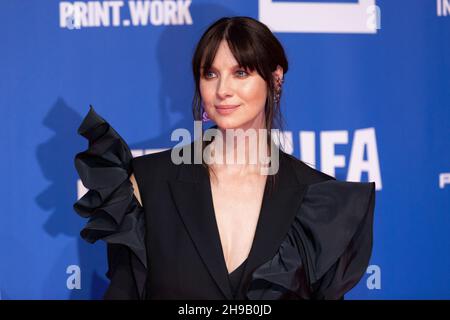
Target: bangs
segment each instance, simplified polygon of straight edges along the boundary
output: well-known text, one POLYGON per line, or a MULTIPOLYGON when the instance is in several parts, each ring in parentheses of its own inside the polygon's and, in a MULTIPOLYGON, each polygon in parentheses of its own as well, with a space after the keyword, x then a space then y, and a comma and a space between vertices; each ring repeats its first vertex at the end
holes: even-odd
POLYGON ((266 80, 264 76, 265 74, 262 64, 258 57, 261 53, 257 45, 252 43, 254 39, 253 35, 243 28, 233 27, 232 25, 225 29, 222 34, 219 32, 213 35, 211 39, 208 41, 206 46, 203 51, 202 64, 200 65, 201 73, 204 76, 211 67, 219 47, 222 40, 226 40, 230 50, 240 67, 252 72, 255 70, 266 80))

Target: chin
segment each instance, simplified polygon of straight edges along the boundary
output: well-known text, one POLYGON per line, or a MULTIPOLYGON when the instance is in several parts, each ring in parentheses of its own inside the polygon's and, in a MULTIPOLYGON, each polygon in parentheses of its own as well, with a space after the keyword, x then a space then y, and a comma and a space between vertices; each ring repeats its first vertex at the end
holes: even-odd
POLYGON ((219 128, 224 129, 243 129, 245 130, 254 127, 258 123, 264 119, 264 115, 260 113, 258 114, 238 112, 237 110, 231 114, 226 115, 222 115, 218 113, 212 113, 211 119, 219 128))
POLYGON ((233 117, 218 117, 214 119, 212 119, 217 126, 222 129, 235 129, 243 127, 243 126, 245 122, 241 121, 240 121, 237 119, 233 119, 233 117))

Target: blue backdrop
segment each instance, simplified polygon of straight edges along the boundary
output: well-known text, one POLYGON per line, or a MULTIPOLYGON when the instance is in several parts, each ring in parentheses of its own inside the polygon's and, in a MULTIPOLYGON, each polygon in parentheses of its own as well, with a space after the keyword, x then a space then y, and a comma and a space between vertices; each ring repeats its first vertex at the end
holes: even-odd
POLYGON ((104 243, 88 245, 77 235, 86 221, 75 214, 71 206, 84 191, 79 183, 73 163, 74 154, 86 149, 86 141, 75 133, 90 104, 122 135, 137 155, 171 147, 170 134, 176 128, 192 128, 191 103, 194 88, 190 65, 195 44, 207 26, 221 16, 249 15, 267 24, 284 45, 290 62, 283 92, 282 108, 286 119, 286 149, 309 164, 342 180, 377 182, 373 254, 366 273, 357 286, 347 295, 346 299, 450 299, 450 0, 390 0, 278 1, 274 0, 110 1, 46 1, 1 0, 0 5, 0 151, 0 167, 2 171, 0 231, 0 299, 99 299, 106 287, 106 254, 104 243))

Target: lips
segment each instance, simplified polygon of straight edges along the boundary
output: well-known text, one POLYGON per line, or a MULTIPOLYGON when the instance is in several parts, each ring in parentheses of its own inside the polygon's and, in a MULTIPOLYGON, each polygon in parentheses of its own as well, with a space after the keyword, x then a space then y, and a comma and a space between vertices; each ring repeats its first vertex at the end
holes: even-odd
POLYGON ((236 110, 239 106, 240 105, 216 105, 215 107, 218 113, 222 115, 226 115, 231 113, 236 110))

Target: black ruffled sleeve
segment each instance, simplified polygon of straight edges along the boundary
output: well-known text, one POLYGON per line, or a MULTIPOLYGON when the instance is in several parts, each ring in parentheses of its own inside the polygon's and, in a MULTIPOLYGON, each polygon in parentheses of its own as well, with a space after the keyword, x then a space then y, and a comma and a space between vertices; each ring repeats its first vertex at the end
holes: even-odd
POLYGON ((302 204, 286 237, 275 256, 271 260, 257 268, 252 275, 252 281, 246 296, 250 299, 340 299, 359 282, 366 270, 371 256, 373 237, 373 218, 375 202, 375 183, 346 182, 333 180, 329 180, 309 186, 304 196, 302 204))
POLYGON ((80 233, 81 237, 88 242, 93 243, 100 239, 107 243, 108 270, 106 274, 110 281, 109 286, 104 296, 105 299, 144 299, 145 280, 147 272, 147 261, 145 245, 145 226, 143 209, 135 197, 132 184, 129 179, 132 172, 132 154, 126 143, 114 129, 91 108, 78 129, 78 133, 87 139, 89 143, 88 149, 76 155, 75 160, 75 166, 83 184, 89 191, 73 205, 75 210, 80 216, 90 219, 80 233))

